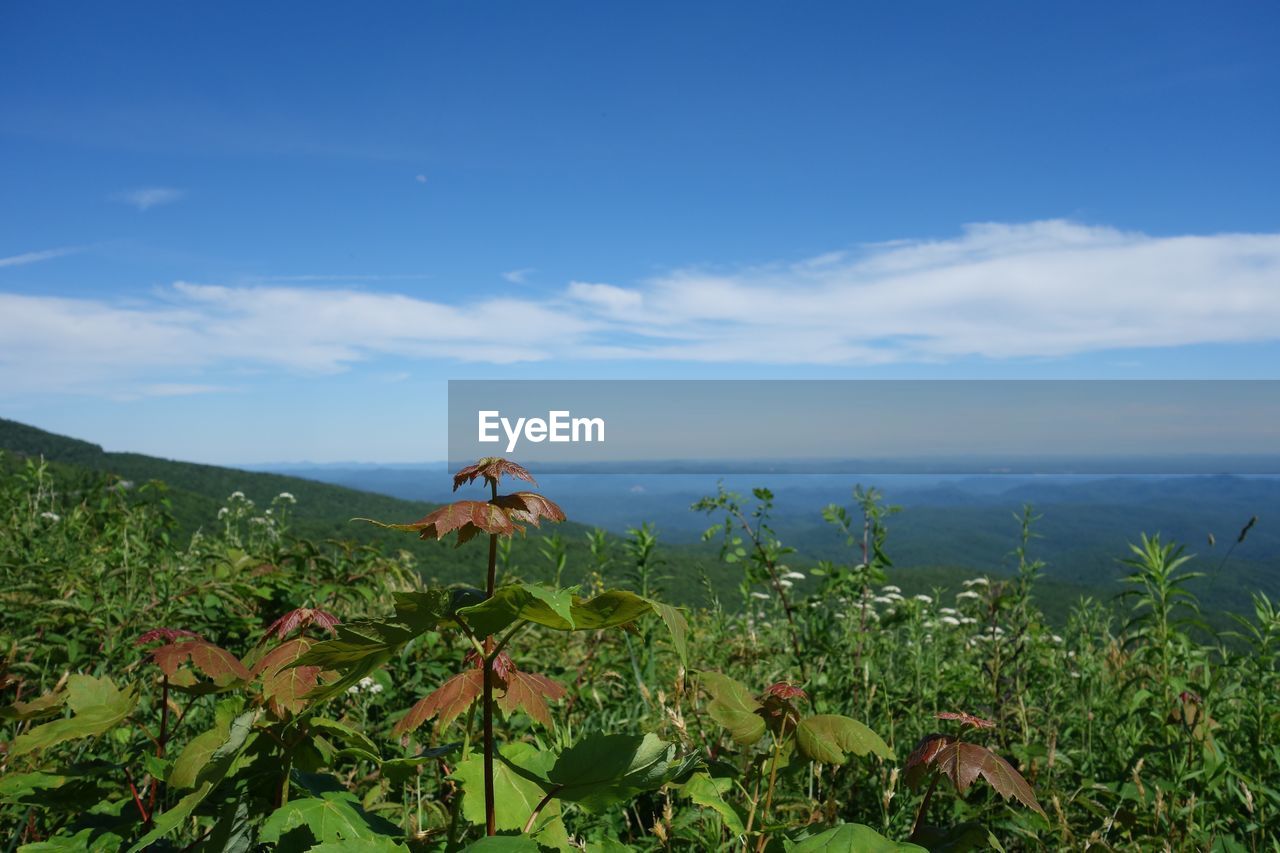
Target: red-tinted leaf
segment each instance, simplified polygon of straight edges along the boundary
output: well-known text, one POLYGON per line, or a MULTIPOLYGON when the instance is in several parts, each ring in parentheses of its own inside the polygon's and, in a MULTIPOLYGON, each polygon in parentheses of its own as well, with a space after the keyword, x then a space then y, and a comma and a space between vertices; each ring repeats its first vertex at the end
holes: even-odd
POLYGON ((357 519, 371 522, 382 527, 419 533, 421 539, 442 539, 451 532, 458 531, 458 545, 462 544, 481 532, 509 536, 516 532, 517 528, 507 510, 488 502, 463 500, 455 502, 435 510, 416 522, 405 524, 390 524, 368 519, 357 519))
POLYGON ((552 719, 544 697, 557 701, 564 696, 565 690, 559 683, 539 674, 522 672, 513 670, 508 674, 506 691, 496 699, 503 713, 509 715, 517 710, 521 710, 548 729, 552 728, 552 719))
POLYGON ((167 643, 172 643, 180 639, 203 639, 202 635, 188 630, 162 627, 147 631, 138 637, 134 644, 138 646, 144 646, 154 642, 162 640, 167 643))
POLYGON ((337 632, 335 626, 340 623, 337 617, 321 609, 299 608, 285 614, 270 625, 260 643, 274 636, 283 641, 288 635, 296 630, 302 630, 309 626, 314 625, 336 636, 337 632))
POLYGON ((432 693, 415 704, 393 729, 393 734, 400 735, 413 731, 429 719, 438 716, 438 727, 442 729, 464 712, 479 698, 483 690, 483 672, 479 669, 469 669, 448 680, 432 693))
POLYGON ((542 495, 532 492, 518 492, 512 494, 500 496, 496 499, 496 505, 507 509, 513 519, 539 526, 541 518, 547 518, 555 522, 565 521, 565 515, 559 506, 542 495))
POLYGON ((299 637, 282 644, 271 650, 258 661, 252 674, 261 678, 262 696, 277 717, 283 718, 304 708, 307 703, 307 693, 315 688, 323 671, 320 666, 290 666, 312 648, 312 641, 304 637, 299 637))
POLYGON ((787 682, 783 681, 770 685, 764 692, 764 697, 774 697, 784 700, 789 700, 797 698, 808 700, 808 697, 804 690, 787 682))
POLYGON ((183 639, 157 648, 152 651, 152 657, 168 678, 173 679, 177 674, 181 665, 189 660, 195 668, 214 681, 217 686, 224 687, 238 680, 248 680, 252 675, 241 662, 229 652, 202 639, 183 639))
POLYGON ((523 480, 536 486, 536 482, 527 469, 511 461, 497 457, 487 457, 479 460, 474 464, 466 467, 457 472, 453 478, 455 492, 461 485, 472 483, 475 479, 483 477, 487 484, 496 485, 500 479, 504 475, 523 480))
POLYGON ((997 723, 963 712, 940 712, 935 715, 937 719, 958 721, 963 725, 977 729, 994 729, 997 723))
POLYGON ((932 770, 941 774, 951 780, 962 797, 980 775, 1005 799, 1014 798, 1044 816, 1044 812, 1039 804, 1030 785, 1021 774, 1004 759, 982 746, 961 741, 946 735, 932 734, 922 739, 907 761, 903 782, 916 789, 932 770))

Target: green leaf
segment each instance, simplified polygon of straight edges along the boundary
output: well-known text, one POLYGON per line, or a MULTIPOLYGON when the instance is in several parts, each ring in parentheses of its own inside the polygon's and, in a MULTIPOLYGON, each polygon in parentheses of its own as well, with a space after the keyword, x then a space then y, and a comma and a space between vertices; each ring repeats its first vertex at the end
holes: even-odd
POLYGON ((744 685, 720 673, 712 672, 700 672, 699 677, 703 686, 712 697, 712 701, 708 706, 708 712, 713 720, 728 731, 735 743, 745 747, 755 743, 765 734, 766 726, 764 719, 756 713, 762 706, 744 685))
POLYGON ((703 771, 694 774, 680 788, 681 792, 699 806, 712 809, 720 815, 725 825, 735 837, 742 835, 745 830, 741 817, 723 797, 723 792, 733 785, 730 779, 716 780, 703 771))
POLYGON ((553 590, 534 584, 510 584, 497 589, 492 596, 480 604, 459 609, 458 614, 462 616, 471 630, 481 637, 487 637, 500 631, 521 619, 558 630, 573 630, 575 625, 572 613, 573 597, 570 590, 553 590))
POLYGON ((18 853, 115 853, 122 847, 123 839, 114 833, 95 827, 87 827, 71 835, 58 835, 41 842, 35 842, 23 845, 18 848, 18 853))
POLYGON ((416 769, 426 764, 435 762, 440 758, 453 752, 462 746, 462 742, 455 742, 428 749, 416 756, 384 760, 381 765, 381 774, 394 783, 402 782, 413 776, 416 769))
POLYGON ((394 593, 396 620, 405 624, 415 635, 437 629, 441 624, 452 621, 454 591, 442 588, 433 588, 420 592, 394 593))
POLYGON ((375 841, 381 836, 397 837, 400 833, 399 829, 385 820, 365 812, 352 794, 344 791, 290 801, 271 814, 264 823, 259 836, 261 841, 269 844, 280 842, 283 836, 302 827, 306 828, 317 842, 349 842, 365 840, 375 841))
MULTIPOLYGON (((539 750, 531 744, 515 742, 503 746, 500 755, 502 760, 494 763, 495 807, 496 826, 500 830, 521 830, 544 795, 544 790, 537 780, 545 777, 556 758, 553 754, 539 750)), ((462 785, 464 793, 462 807, 463 817, 472 824, 481 825, 485 824, 483 758, 474 752, 471 757, 459 763, 451 777, 462 785)), ((559 816, 559 804, 552 802, 543 810, 534 829, 538 829, 559 816)))
POLYGON ((862 756, 873 753, 887 760, 894 760, 894 753, 875 732, 857 720, 839 715, 817 715, 802 719, 796 730, 798 746, 803 753, 814 761, 831 764, 843 764, 847 759, 847 751, 862 756))
POLYGON ((373 839, 346 840, 339 842, 323 842, 308 848, 307 853, 395 853, 410 850, 403 844, 385 836, 379 836, 373 839))
POLYGON ((368 754, 369 759, 381 763, 381 757, 379 748, 372 740, 363 733, 341 723, 326 718, 312 717, 309 724, 313 732, 320 732, 331 738, 339 740, 347 744, 356 751, 368 754))
POLYGON ((133 686, 120 691, 107 676, 100 679, 85 675, 73 675, 68 678, 66 705, 75 713, 72 717, 58 720, 41 725, 14 739, 10 745, 9 754, 14 757, 70 740, 99 735, 121 722, 133 709, 138 701, 133 686))
POLYGON ((215 749, 205 765, 197 772, 196 779, 197 787, 166 811, 154 817, 152 830, 140 839, 129 849, 129 853, 136 853, 152 844, 185 822, 195 809, 227 775, 248 742, 257 716, 257 711, 249 711, 238 716, 231 721, 225 740, 215 749))
POLYGON ((660 602, 649 600, 649 604, 662 620, 670 632, 673 646, 683 664, 687 664, 688 653, 687 646, 688 623, 684 615, 676 608, 660 602))
POLYGON ((677 757, 677 748, 654 735, 592 734, 563 752, 547 774, 545 783, 547 792, 566 802, 577 802, 587 811, 598 812, 618 802, 628 800, 641 792, 654 790, 684 774, 698 763, 697 757, 677 757))
POLYGON ((215 709, 215 724, 213 728, 193 738, 184 748, 174 763, 167 780, 170 785, 177 788, 190 788, 195 786, 198 775, 208 763, 216 751, 227 741, 232 723, 243 707, 243 699, 235 698, 219 702, 215 709))
POLYGON ((917 853, 927 853, 927 849, 914 844, 891 841, 869 827, 859 824, 842 824, 812 837, 803 840, 789 848, 789 853, 917 853))
POLYGON ((537 842, 526 836, 489 836, 472 843, 463 849, 463 853, 539 853, 540 848, 537 842))
POLYGON ((610 590, 602 593, 589 600, 575 599, 572 609, 573 619, 578 629, 600 629, 618 626, 632 622, 652 611, 652 602, 632 592, 621 590, 610 590))

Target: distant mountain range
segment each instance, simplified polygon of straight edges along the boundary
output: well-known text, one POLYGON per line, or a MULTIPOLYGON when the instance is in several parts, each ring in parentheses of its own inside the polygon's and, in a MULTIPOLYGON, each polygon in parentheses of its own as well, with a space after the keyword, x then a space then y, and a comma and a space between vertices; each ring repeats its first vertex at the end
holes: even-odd
MULTIPOLYGON (((1028 503, 1042 516, 1031 554, 1047 563, 1042 599, 1049 610, 1063 616, 1067 604, 1085 593, 1106 600, 1120 589, 1115 580, 1127 570, 1118 563, 1143 531, 1181 542, 1199 556, 1192 567, 1210 574, 1196 589, 1207 609, 1246 612, 1253 589, 1280 597, 1280 478, 1235 476, 1133 477, 875 475, 864 478, 846 474, 712 476, 708 474, 656 475, 557 474, 539 477, 540 490, 562 505, 572 522, 556 527, 570 548, 571 567, 585 566, 585 529, 597 525, 620 535, 648 520, 660 531, 673 600, 700 601, 703 572, 719 590, 732 590, 740 569, 720 564, 700 534, 715 520, 689 511, 690 503, 724 486, 747 495, 754 486, 768 486, 775 494, 774 530, 799 552, 792 561, 800 568, 819 559, 851 561, 850 547, 820 516, 828 503, 850 504, 853 484, 874 485, 903 510, 889 519, 888 553, 895 561, 894 582, 909 590, 926 591, 935 586, 957 588, 960 579, 980 573, 1002 574, 1012 569, 1018 527, 1013 515, 1028 503), (1223 563, 1244 524, 1255 515, 1260 520, 1223 563)), ((312 539, 339 538, 413 549, 430 577, 474 582, 484 550, 415 543, 411 538, 350 521, 355 515, 406 522, 455 497, 445 465, 280 465, 278 471, 247 470, 179 462, 130 453, 111 453, 94 444, 0 418, 0 449, 16 456, 38 456, 71 468, 110 473, 139 482, 155 479, 168 483, 174 512, 185 534, 215 523, 218 509, 233 491, 242 491, 264 508, 282 490, 296 495, 294 533, 312 539)), ((536 577, 545 563, 534 537, 516 543, 520 571, 536 577)))

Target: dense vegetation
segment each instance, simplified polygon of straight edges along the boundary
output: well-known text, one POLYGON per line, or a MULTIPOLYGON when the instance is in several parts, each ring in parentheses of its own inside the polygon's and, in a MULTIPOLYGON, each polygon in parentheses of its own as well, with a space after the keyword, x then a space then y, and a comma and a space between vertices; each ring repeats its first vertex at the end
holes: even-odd
POLYGON ((26 460, 6 465, 0 490, 0 843, 8 849, 391 850, 685 849, 838 850, 1089 849, 1280 850, 1280 615, 1262 594, 1229 636, 1196 632, 1196 573, 1179 546, 1136 530, 1128 564, 1130 596, 1109 608, 1088 599, 1073 608, 1063 627, 1049 626, 1037 604, 1036 515, 1023 514, 1010 578, 972 577, 955 592, 907 595, 885 581, 895 546, 879 494, 858 489, 850 506, 828 508, 823 519, 848 550, 802 572, 771 529, 772 494, 707 496, 696 508, 707 514, 715 560, 699 577, 707 604, 681 613, 666 604, 672 571, 652 530, 640 526, 624 539, 568 527, 516 537, 516 528, 559 519, 553 503, 528 492, 498 496, 498 479, 522 471, 489 463, 469 472, 489 487, 478 499, 434 510, 407 528, 429 539, 475 539, 446 553, 441 542, 347 545, 298 536, 305 495, 245 496, 235 487, 189 537, 171 512, 173 490, 26 460), (424 581, 424 560, 448 555, 467 579, 448 589, 424 581))

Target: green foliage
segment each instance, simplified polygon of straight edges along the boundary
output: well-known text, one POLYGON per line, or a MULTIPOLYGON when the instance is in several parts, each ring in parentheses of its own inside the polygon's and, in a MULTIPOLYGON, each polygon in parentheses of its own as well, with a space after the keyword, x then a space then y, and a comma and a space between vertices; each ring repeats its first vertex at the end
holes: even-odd
MULTIPOLYGON (((212 503, 196 539, 176 535, 170 489, 134 487, 34 462, 6 467, 0 490, 0 846, 25 850, 257 849, 368 850, 903 850, 936 849, 1273 849, 1280 840, 1280 616, 1271 598, 1258 593, 1229 634, 1209 635, 1198 622, 1199 573, 1187 553, 1162 536, 1142 536, 1125 564, 1132 593, 1117 601, 1085 601, 1055 625, 1037 605, 1050 586, 1038 556, 1038 516, 1027 509, 1008 531, 1012 574, 948 579, 944 589, 891 563, 901 520, 871 488, 855 491, 853 507, 823 513, 845 548, 818 568, 797 567, 771 529, 774 495, 715 496, 704 507, 729 523, 714 530, 726 549, 706 574, 742 580, 742 608, 710 606, 686 612, 655 597, 678 581, 652 527, 624 541, 564 528, 556 541, 530 529, 496 564, 491 598, 485 564, 458 550, 453 587, 424 581, 423 565, 394 551, 292 538, 306 498, 272 537, 228 528, 212 503), (495 836, 486 832, 485 675, 491 688, 495 836), (940 718, 967 731, 939 735, 940 718)), ((493 503, 525 527, 551 517, 545 504, 493 503)), ((490 459, 472 478, 491 488, 513 472, 490 459)), ((64 450, 91 459, 97 448, 68 445, 64 450)))

